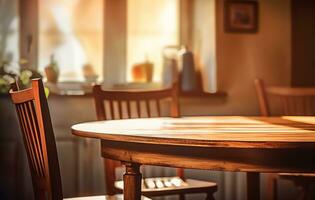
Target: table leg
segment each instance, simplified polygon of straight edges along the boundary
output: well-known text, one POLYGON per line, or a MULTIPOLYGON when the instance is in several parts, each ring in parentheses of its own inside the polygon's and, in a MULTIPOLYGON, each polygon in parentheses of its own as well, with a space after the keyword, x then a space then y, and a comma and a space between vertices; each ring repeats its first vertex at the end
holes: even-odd
POLYGON ((247 200, 259 200, 260 198, 260 174, 257 172, 248 172, 247 175, 247 200))
POLYGON ((115 172, 115 162, 119 162, 117 161, 116 161, 104 158, 103 161, 104 165, 104 170, 106 186, 107 195, 114 195, 116 193, 115 190, 115 179, 116 181, 115 172))
POLYGON ((140 200, 141 198, 141 184, 142 176, 140 172, 140 166, 139 164, 131 163, 122 163, 125 165, 126 169, 126 171, 123 177, 124 183, 124 200, 140 200))

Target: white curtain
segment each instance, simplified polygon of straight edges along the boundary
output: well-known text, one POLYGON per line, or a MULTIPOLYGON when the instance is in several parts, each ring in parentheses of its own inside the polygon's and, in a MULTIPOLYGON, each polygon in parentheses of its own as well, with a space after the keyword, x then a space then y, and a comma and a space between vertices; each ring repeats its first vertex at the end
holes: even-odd
POLYGON ((127 47, 127 81, 132 81, 131 73, 131 69, 134 64, 144 62, 147 60, 154 64, 154 72, 153 81, 160 81, 163 63, 162 52, 163 47, 167 45, 178 45, 178 32, 179 30, 178 25, 179 21, 178 16, 178 0, 128 0, 128 29, 127 38, 128 42, 127 47))

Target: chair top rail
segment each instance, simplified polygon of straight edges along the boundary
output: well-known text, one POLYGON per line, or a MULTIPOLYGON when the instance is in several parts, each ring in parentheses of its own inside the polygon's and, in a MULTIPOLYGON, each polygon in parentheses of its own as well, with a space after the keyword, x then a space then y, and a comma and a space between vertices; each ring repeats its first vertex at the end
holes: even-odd
POLYGON ((297 88, 287 87, 273 86, 270 86, 266 87, 266 92, 272 95, 290 96, 315 96, 315 89, 314 87, 310 87, 300 88, 302 87, 297 88))
POLYGON ((34 100, 34 94, 32 89, 30 88, 28 89, 17 91, 13 91, 11 88, 10 92, 12 99, 12 100, 15 104, 24 103, 29 101, 34 100))
POLYGON ((96 85, 93 89, 93 92, 103 99, 105 100, 126 101, 131 101, 144 100, 157 99, 168 98, 172 96, 173 92, 173 88, 164 89, 158 90, 149 90, 151 91, 145 90, 134 90, 129 91, 115 90, 102 90, 100 85, 96 85))

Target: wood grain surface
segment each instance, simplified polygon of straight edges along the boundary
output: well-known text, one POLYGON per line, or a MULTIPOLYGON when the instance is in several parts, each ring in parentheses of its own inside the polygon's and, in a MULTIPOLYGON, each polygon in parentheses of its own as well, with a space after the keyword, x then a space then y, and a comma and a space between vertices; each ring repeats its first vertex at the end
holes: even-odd
MULTIPOLYGON (((238 171, 247 172, 247 199, 259 199, 259 172, 275 173, 279 172, 296 173, 315 173, 315 157, 313 153, 315 149, 315 117, 284 117, 255 117, 227 116, 209 117, 203 117, 163 118, 135 119, 108 121, 91 122, 74 125, 71 130, 73 134, 83 137, 96 138, 101 140, 101 151, 103 157, 130 163, 197 169, 227 171, 238 171)), ((125 188, 131 193, 141 191, 133 185, 125 188)))
POLYGON ((174 145, 197 146, 202 146, 248 148, 260 147, 267 148, 304 148, 315 147, 315 117, 296 117, 292 116, 288 117, 250 117, 232 116, 208 117, 203 117, 164 118, 139 119, 117 120, 109 121, 91 122, 74 125, 72 129, 73 134, 84 137, 95 138, 106 140, 132 142, 141 143, 174 145))

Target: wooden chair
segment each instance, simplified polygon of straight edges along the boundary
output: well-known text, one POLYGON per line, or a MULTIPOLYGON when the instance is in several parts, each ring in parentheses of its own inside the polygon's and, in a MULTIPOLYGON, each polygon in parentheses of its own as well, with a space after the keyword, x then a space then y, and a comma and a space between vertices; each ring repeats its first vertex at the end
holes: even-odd
MULTIPOLYGON (((274 96, 274 100, 278 99, 282 107, 282 111, 281 115, 292 116, 297 115, 306 116, 315 115, 315 87, 301 88, 284 87, 276 86, 265 86, 264 82, 260 79, 256 79, 254 83, 255 83, 256 91, 260 108, 261 115, 267 117, 272 116, 270 106, 271 108, 270 99, 274 96)), ((309 191, 309 185, 312 181, 313 184, 315 180, 315 174, 291 173, 279 173, 278 177, 294 181, 295 184, 301 189, 301 193, 299 199, 312 199, 311 195, 309 191)), ((273 187, 272 189, 274 190, 273 199, 276 199, 277 197, 276 179, 274 179, 273 187)))
MULTIPOLYGON (((95 85, 93 88, 93 92, 95 103, 97 118, 99 120, 119 119, 130 118, 159 117, 163 115, 163 101, 169 99, 171 104, 169 109, 171 117, 180 117, 177 90, 177 86, 175 83, 172 88, 160 90, 142 91, 136 90, 130 91, 102 90, 100 85, 95 85)), ((177 169, 177 177, 168 177, 146 178, 143 180, 142 189, 142 194, 149 197, 179 194, 181 199, 184 199, 184 194, 191 193, 207 193, 207 199, 214 199, 213 193, 217 191, 217 185, 216 183, 190 179, 184 179, 184 169, 177 169), (172 179, 179 183, 177 186, 171 183, 172 179)), ((116 181, 115 172, 115 168, 119 166, 119 162, 107 159, 104 159, 104 165, 105 177, 107 188, 107 193, 112 194, 123 192, 123 181, 116 181)))
MULTIPOLYGON (((54 134, 47 101, 44 90, 43 84, 41 79, 32 80, 32 88, 24 90, 18 91, 18 85, 13 85, 10 92, 12 101, 15 105, 18 118, 19 119, 20 127, 23 137, 24 145, 27 153, 28 161, 31 173, 33 187, 36 200, 42 200, 46 199, 51 200, 58 200, 63 199, 62 187, 58 160, 54 134)), ((75 200, 103 200, 122 199, 122 195, 118 195, 114 196, 97 196, 89 197, 69 198, 75 200)))

